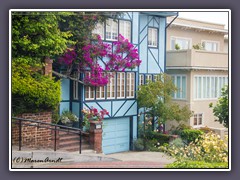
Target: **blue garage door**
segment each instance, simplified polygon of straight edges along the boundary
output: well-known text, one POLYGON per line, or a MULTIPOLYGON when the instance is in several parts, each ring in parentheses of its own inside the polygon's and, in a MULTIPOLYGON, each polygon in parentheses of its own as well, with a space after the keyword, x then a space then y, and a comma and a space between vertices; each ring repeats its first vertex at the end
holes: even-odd
POLYGON ((108 119, 103 121, 103 125, 102 148, 104 154, 117 153, 115 152, 129 151, 129 138, 130 140, 129 134, 130 126, 129 122, 129 118, 117 118, 115 119, 108 119))

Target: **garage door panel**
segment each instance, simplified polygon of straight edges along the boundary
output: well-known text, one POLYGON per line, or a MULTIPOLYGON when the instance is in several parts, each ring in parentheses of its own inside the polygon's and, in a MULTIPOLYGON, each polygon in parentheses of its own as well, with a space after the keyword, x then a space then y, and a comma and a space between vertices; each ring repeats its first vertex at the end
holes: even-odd
POLYGON ((103 139, 112 139, 116 137, 116 132, 103 132, 103 139))
POLYGON ((116 137, 129 137, 127 133, 129 132, 127 131, 118 131, 115 136, 116 137))
POLYGON ((103 148, 105 149, 102 151, 106 154, 114 153, 117 152, 114 145, 112 146, 107 146, 103 148))
POLYGON ((116 150, 124 151, 128 151, 129 149, 129 148, 128 144, 124 143, 120 144, 117 144, 115 147, 116 150))
POLYGON ((118 125, 123 124, 129 124, 129 119, 124 119, 122 120, 116 120, 116 124, 118 125))
POLYGON ((107 154, 125 151, 128 151, 129 149, 129 138, 130 140, 129 133, 129 118, 118 118, 114 119, 108 119, 103 121, 103 136, 102 145, 103 153, 107 154))
POLYGON ((116 130, 116 125, 112 126, 111 124, 111 126, 105 125, 103 126, 104 132, 115 132, 116 130))
POLYGON ((115 140, 116 142, 115 137, 114 139, 110 139, 104 140, 102 141, 105 146, 114 146, 115 144, 115 140))
POLYGON ((104 124, 109 126, 110 125, 115 125, 116 123, 116 121, 108 120, 104 120, 103 122, 104 124))
POLYGON ((116 131, 127 131, 129 130, 125 128, 128 127, 128 124, 119 124, 121 125, 116 125, 116 129, 115 127, 116 131))
POLYGON ((124 136, 126 137, 122 137, 116 138, 116 143, 114 144, 124 144, 122 143, 128 144, 128 137, 124 136))

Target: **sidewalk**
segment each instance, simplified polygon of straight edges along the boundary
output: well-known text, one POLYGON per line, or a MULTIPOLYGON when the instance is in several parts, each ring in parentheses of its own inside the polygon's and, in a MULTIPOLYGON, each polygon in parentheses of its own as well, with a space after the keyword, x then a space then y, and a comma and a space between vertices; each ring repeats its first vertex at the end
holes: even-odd
POLYGON ((143 151, 139 152, 133 151, 111 154, 106 155, 104 154, 97 154, 91 150, 84 150, 81 155, 77 152, 63 152, 57 151, 55 152, 51 150, 35 150, 23 149, 23 151, 18 151, 13 149, 12 156, 12 168, 51 168, 55 169, 60 168, 67 168, 71 169, 80 168, 164 168, 165 165, 170 163, 175 160, 170 158, 163 153, 159 152, 149 152, 143 151))

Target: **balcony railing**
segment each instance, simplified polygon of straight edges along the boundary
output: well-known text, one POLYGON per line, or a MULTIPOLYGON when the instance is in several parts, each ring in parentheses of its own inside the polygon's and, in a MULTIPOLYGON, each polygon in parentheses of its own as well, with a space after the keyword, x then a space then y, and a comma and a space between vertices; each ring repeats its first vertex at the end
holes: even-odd
POLYGON ((185 69, 192 68, 199 68, 199 69, 203 68, 226 70, 228 70, 228 53, 220 52, 213 52, 200 50, 190 49, 188 50, 173 50, 167 51, 166 58, 166 65, 167 69, 174 68, 187 68, 185 69))

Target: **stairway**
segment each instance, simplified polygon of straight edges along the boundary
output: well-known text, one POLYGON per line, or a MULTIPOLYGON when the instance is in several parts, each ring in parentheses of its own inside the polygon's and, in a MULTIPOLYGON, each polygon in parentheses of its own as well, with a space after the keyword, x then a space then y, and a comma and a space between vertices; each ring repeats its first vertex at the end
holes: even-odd
MULTIPOLYGON (((59 132, 59 141, 58 150, 73 152, 74 151, 79 151, 79 144, 80 138, 79 140, 79 135, 66 132, 60 131, 59 132)), ((88 150, 92 148, 90 148, 89 139, 89 134, 87 133, 82 133, 82 140, 81 149, 84 150, 88 150)))

